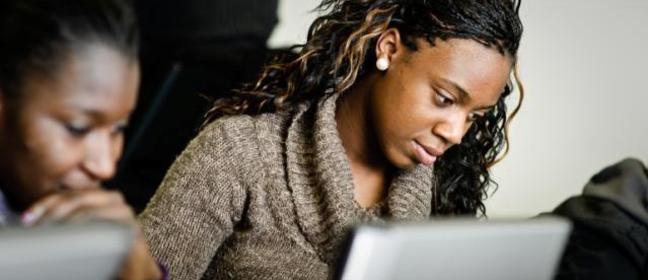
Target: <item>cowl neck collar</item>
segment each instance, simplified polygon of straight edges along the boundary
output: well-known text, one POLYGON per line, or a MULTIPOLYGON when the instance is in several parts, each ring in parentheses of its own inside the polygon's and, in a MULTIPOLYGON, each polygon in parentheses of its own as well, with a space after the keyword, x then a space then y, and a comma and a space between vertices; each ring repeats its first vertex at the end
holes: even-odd
POLYGON ((354 186, 350 165, 338 133, 335 117, 336 102, 340 94, 323 98, 313 106, 305 104, 297 109, 289 125, 286 142, 287 178, 295 206, 299 227, 309 243, 313 245, 322 259, 330 263, 334 260, 342 242, 351 227, 360 222, 383 222, 389 220, 403 221, 408 220, 421 220, 429 217, 431 210, 433 183, 433 168, 420 165, 410 170, 403 170, 394 175, 385 200, 372 209, 363 209, 354 200, 354 186))

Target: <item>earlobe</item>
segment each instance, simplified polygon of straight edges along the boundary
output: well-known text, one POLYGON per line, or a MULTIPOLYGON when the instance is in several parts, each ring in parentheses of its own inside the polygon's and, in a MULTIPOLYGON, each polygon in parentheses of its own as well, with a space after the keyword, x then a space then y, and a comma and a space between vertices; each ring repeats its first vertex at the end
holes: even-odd
POLYGON ((385 57, 384 56, 379 58, 376 61, 376 68, 380 71, 385 71, 389 68, 390 64, 389 60, 385 57))

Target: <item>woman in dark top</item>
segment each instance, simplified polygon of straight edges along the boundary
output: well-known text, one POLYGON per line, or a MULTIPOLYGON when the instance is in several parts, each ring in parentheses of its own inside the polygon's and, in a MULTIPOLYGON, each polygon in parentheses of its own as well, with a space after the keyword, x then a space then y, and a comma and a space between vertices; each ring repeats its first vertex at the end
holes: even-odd
POLYGON ((130 279, 160 279, 160 272, 156 263, 150 256, 130 208, 119 193, 103 190, 100 184, 114 175, 116 162, 120 156, 123 138, 122 131, 135 104, 139 78, 137 55, 138 36, 131 9, 121 0, 79 0, 63 1, 3 0, 0 4, 0 185, 4 223, 19 222, 27 226, 38 224, 78 222, 94 220, 111 220, 131 225, 138 235, 128 260, 122 271, 122 277, 130 279))

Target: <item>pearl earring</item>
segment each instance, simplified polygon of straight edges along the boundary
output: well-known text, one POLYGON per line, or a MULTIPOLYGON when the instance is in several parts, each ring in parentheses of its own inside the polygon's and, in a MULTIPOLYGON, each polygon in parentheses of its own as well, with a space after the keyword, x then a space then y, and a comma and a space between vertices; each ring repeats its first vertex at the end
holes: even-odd
POLYGON ((376 68, 381 71, 384 71, 388 69, 390 65, 390 63, 388 59, 384 57, 380 57, 382 58, 377 59, 376 64, 376 68))

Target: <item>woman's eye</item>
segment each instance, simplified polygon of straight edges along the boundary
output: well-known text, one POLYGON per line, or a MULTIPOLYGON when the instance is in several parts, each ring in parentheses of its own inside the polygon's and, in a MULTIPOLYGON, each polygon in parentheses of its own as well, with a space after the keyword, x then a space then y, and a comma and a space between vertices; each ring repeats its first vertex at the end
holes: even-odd
POLYGON ((113 134, 118 135, 120 135, 124 133, 127 127, 127 124, 120 124, 114 127, 113 134))
POLYGON ((447 96, 441 93, 437 92, 436 95, 436 100, 439 105, 447 106, 452 105, 454 104, 454 100, 453 100, 447 96))
POLYGON ((72 136, 79 137, 86 135, 90 130, 90 128, 86 126, 82 125, 74 124, 66 124, 65 127, 66 129, 72 136))

